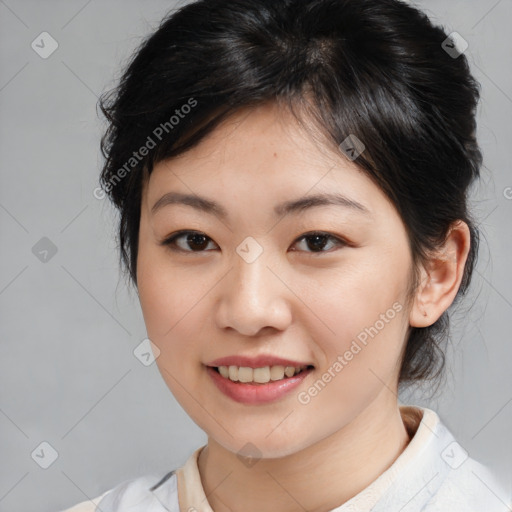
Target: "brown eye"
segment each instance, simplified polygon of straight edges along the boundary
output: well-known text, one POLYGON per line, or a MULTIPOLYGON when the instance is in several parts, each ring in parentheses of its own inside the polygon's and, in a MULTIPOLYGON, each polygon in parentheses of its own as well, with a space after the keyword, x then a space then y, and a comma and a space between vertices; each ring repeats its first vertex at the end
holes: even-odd
POLYGON ((206 247, 208 246, 209 240, 213 242, 206 234, 195 231, 181 231, 174 234, 161 242, 161 245, 168 246, 173 250, 187 252, 204 252, 206 247))
POLYGON ((328 241, 334 241, 334 246, 343 246, 348 245, 346 242, 328 233, 322 232, 314 232, 312 233, 306 234, 299 238, 297 242, 305 241, 305 247, 313 249, 305 252, 321 253, 324 252, 331 252, 323 249, 329 245, 328 241))
MULTIPOLYGON (((172 250, 193 253, 206 252, 209 243, 214 243, 212 239, 203 233, 189 230, 190 231, 181 231, 173 234, 159 243, 164 246, 168 246, 172 250)), ((312 232, 304 235, 297 239, 294 245, 298 243, 304 242, 303 248, 298 250, 319 254, 330 252, 333 247, 340 247, 350 245, 343 240, 328 233, 322 232, 312 232)), ((298 249, 291 249, 295 251, 298 249)))

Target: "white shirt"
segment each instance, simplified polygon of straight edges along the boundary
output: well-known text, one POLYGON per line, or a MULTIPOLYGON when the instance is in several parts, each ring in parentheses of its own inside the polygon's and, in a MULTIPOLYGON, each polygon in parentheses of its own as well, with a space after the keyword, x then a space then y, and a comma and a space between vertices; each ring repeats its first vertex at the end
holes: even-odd
MULTIPOLYGON (((329 512, 510 512, 512 508, 511 494, 503 489, 486 467, 468 457, 466 452, 456 441, 435 412, 429 409, 410 406, 400 406, 400 412, 412 438, 407 447, 391 466, 366 488, 348 501, 329 512)), ((179 501, 182 505, 181 512, 213 512, 207 500, 202 485, 197 463, 198 455, 204 447, 200 447, 189 457, 184 466, 163 475, 148 475, 126 481, 91 501, 81 503, 63 512, 180 512, 179 501)))

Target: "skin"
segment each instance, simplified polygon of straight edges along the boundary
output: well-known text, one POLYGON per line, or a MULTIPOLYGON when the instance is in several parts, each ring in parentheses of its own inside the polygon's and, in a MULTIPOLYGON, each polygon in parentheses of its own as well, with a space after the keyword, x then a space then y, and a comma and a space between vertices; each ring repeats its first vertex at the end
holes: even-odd
POLYGON ((143 188, 137 266, 138 291, 148 336, 161 352, 156 362, 167 385, 187 413, 208 434, 208 444, 197 461, 208 501, 215 512, 234 510, 326 511, 340 505, 364 489, 392 464, 410 442, 397 403, 399 363, 410 326, 426 326, 434 323, 451 304, 459 288, 470 241, 466 223, 455 223, 444 246, 421 271, 421 282, 411 303, 406 301, 411 277, 412 261, 404 225, 395 208, 380 189, 340 152, 334 154, 300 127, 291 114, 272 103, 234 114, 196 147, 175 159, 158 163, 143 188), (314 364, 315 368, 298 389, 272 404, 247 405, 235 402, 220 392, 207 375, 204 364, 217 358, 237 354, 249 355, 270 354, 314 364), (403 307, 307 405, 298 402, 298 394, 310 388, 349 347, 359 333, 376 322, 396 302, 403 307), (338 205, 321 206, 276 218, 273 211, 276 204, 316 193, 337 191, 367 207, 369 215, 338 205), (172 191, 197 194, 218 201, 229 213, 227 221, 185 205, 166 205, 152 215, 151 208, 164 193, 172 191), (186 235, 176 242, 181 252, 158 243, 178 230, 196 230, 208 236, 202 248, 187 243, 186 235), (235 248, 249 235, 264 249, 252 264, 240 257, 235 248), (344 246, 329 238, 317 253, 313 242, 300 238, 310 231, 322 231, 350 243, 344 246), (246 466, 236 454, 250 441, 262 455, 255 465, 246 466))

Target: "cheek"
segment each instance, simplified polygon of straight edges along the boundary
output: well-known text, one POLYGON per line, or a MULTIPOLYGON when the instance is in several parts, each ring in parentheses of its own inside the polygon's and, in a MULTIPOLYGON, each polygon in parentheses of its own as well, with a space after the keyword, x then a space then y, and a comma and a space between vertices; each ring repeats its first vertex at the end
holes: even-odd
POLYGON ((305 411, 314 410, 319 422, 334 429, 340 425, 348 423, 377 397, 387 387, 393 390, 393 382, 398 372, 400 356, 404 341, 407 315, 399 287, 387 286, 377 272, 355 273, 333 283, 325 291, 320 316, 330 328, 328 336, 323 325, 319 327, 317 339, 321 340, 322 366, 317 373, 316 380, 298 397, 300 403, 305 405, 305 411))
POLYGON ((163 367, 173 375, 182 371, 186 358, 193 355, 193 343, 194 337, 187 333, 194 310, 194 306, 200 297, 200 292, 194 289, 194 284, 183 271, 178 271, 175 267, 171 266, 160 248, 140 247, 137 264, 138 274, 138 292, 142 311, 148 336, 161 352, 156 361, 159 367, 163 367))
POLYGON ((191 310, 201 297, 201 290, 197 289, 198 280, 191 271, 173 265, 171 259, 161 247, 153 247, 149 244, 140 244, 137 262, 138 293, 147 329, 149 335, 163 342, 174 337, 174 333, 186 324, 187 311, 191 310))
POLYGON ((140 302, 149 339, 157 346, 160 351, 156 361, 161 376, 176 399, 197 424, 201 421, 201 411, 197 407, 196 399, 202 404, 201 385, 204 371, 200 363, 201 357, 199 340, 205 336, 198 331, 203 325, 198 319, 198 315, 205 315, 200 300, 204 293, 198 286, 201 282, 189 276, 187 272, 169 265, 168 260, 159 253, 161 251, 141 250, 138 259, 138 286, 140 302))
POLYGON ((343 373, 358 379, 377 378, 371 375, 371 369, 385 381, 395 369, 403 346, 407 324, 405 299, 408 282, 408 273, 409 263, 407 254, 369 251, 365 254, 359 252, 357 263, 346 265, 335 278, 327 281, 318 293, 321 297, 317 306, 322 319, 329 328, 331 334, 323 338, 323 349, 328 367, 341 358, 344 366, 343 373))

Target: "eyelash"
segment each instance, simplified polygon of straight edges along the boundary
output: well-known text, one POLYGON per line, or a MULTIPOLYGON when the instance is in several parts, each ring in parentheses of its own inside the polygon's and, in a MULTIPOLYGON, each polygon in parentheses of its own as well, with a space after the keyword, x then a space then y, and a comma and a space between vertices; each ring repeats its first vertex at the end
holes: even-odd
MULTIPOLYGON (((184 230, 174 233, 159 243, 160 245, 168 247, 171 251, 186 253, 197 253, 208 252, 205 250, 197 251, 187 250, 177 247, 175 243, 177 239, 189 234, 194 234, 202 236, 211 241, 214 241, 205 234, 201 232, 192 230, 184 230)), ((347 241, 323 231, 314 231, 303 234, 295 240, 294 244, 311 237, 320 236, 336 241, 337 245, 341 247, 350 246, 350 245, 347 241)), ((315 256, 318 255, 328 253, 333 251, 327 251, 321 250, 319 251, 305 251, 315 256)))

